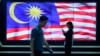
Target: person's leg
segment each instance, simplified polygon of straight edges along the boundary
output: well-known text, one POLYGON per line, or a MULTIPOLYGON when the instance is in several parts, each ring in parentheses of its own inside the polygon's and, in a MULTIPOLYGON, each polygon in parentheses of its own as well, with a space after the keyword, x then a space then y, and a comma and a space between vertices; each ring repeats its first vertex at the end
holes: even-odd
POLYGON ((34 50, 34 56, 42 56, 42 51, 34 50))
POLYGON ((70 45, 65 45, 65 56, 71 56, 71 49, 70 45))

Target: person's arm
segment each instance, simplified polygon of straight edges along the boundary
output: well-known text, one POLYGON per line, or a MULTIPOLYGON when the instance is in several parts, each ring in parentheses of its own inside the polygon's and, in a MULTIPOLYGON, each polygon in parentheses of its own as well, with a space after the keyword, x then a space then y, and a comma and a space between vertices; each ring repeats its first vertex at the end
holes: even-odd
POLYGON ((64 30, 62 28, 63 35, 66 36, 66 34, 64 30))
POLYGON ((30 44, 31 56, 34 56, 34 41, 37 34, 37 32, 35 29, 33 31, 32 29, 31 36, 30 44))
POLYGON ((53 53, 53 51, 50 47, 47 41, 44 39, 44 46, 45 44, 47 48, 52 55, 53 53))
POLYGON ((34 56, 34 38, 32 37, 30 41, 30 46, 31 52, 31 56, 34 56))

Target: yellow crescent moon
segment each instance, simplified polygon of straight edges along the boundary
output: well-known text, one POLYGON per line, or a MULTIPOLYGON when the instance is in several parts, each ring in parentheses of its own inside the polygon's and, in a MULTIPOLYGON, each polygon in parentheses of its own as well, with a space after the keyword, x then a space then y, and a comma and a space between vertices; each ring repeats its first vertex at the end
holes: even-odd
POLYGON ((16 17, 14 13, 14 9, 17 4, 20 4, 24 2, 15 2, 11 4, 9 11, 11 17, 15 22, 23 24, 28 23, 31 21, 25 22, 20 20, 16 17))

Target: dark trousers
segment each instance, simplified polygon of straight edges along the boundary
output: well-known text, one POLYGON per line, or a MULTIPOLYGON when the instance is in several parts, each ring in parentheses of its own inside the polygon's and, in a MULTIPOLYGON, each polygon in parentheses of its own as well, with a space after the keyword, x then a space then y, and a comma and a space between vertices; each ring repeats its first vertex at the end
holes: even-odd
POLYGON ((67 43, 66 45, 65 43, 65 56, 72 56, 71 53, 71 48, 72 44, 71 43, 67 43))
POLYGON ((37 56, 42 56, 42 51, 34 50, 34 55, 37 56))

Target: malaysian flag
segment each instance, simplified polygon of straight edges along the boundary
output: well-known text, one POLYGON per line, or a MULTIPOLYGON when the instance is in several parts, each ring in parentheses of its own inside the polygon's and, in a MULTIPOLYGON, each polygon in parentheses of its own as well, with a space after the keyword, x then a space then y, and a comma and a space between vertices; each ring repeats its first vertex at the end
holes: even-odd
POLYGON ((39 17, 42 15, 46 15, 49 19, 47 24, 46 27, 43 27, 44 35, 45 39, 48 40, 64 40, 65 38, 62 33, 62 29, 64 29, 66 32, 68 28, 65 26, 68 21, 72 21, 72 22, 74 25, 74 30, 73 28, 74 33, 73 36, 75 40, 96 40, 96 3, 71 3, 63 2, 65 3, 61 2, 57 3, 45 2, 46 3, 30 2, 27 3, 23 2, 16 2, 10 3, 11 2, 7 3, 7 40, 29 40, 30 38, 30 36, 32 28, 33 28, 38 25, 39 17))

